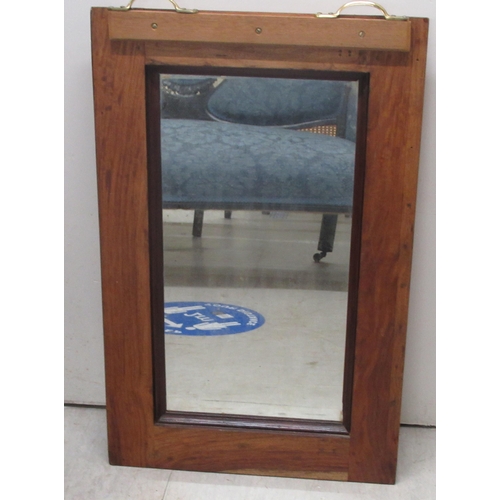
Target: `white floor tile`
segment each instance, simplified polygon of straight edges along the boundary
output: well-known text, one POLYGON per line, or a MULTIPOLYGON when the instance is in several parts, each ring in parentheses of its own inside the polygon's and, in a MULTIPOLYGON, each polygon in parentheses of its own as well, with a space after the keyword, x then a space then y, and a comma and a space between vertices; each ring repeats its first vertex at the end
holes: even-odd
POLYGON ((130 499, 163 500, 167 484, 171 471, 165 470, 145 469, 125 467, 113 467, 109 465, 107 453, 106 424, 106 414, 104 409, 78 408, 65 408, 65 500, 117 500, 130 499))
POLYGON ((399 461, 396 485, 392 486, 281 478, 145 469, 110 466, 107 461, 106 420, 105 410, 82 408, 65 408, 65 500, 129 499, 134 500, 338 500, 435 500, 435 455, 436 431, 432 429, 410 428, 401 428, 399 461))

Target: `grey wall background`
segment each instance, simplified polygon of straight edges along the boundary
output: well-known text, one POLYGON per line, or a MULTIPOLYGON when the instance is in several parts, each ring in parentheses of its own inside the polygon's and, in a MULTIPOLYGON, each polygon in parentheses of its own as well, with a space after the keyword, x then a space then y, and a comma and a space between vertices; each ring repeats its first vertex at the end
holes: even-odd
MULTIPOLYGON (((66 403, 105 404, 98 218, 94 139, 90 39, 90 7, 97 6, 124 5, 125 1, 65 0, 65 267, 65 379, 64 394, 66 403)), ((418 193, 405 372, 403 395, 402 423, 435 425, 436 421, 435 266, 435 228, 436 212, 435 189, 435 131, 436 115, 435 0, 383 0, 382 5, 392 14, 430 18, 430 29, 421 159, 418 193)), ((205 10, 225 10, 287 12, 332 12, 345 2, 336 4, 323 0, 316 0, 305 5, 297 0, 256 0, 250 4, 241 0, 181 0, 180 6, 205 10)), ((137 7, 150 8, 171 8, 167 0, 136 0, 137 7)), ((353 8, 348 14, 377 13, 375 9, 353 8)))

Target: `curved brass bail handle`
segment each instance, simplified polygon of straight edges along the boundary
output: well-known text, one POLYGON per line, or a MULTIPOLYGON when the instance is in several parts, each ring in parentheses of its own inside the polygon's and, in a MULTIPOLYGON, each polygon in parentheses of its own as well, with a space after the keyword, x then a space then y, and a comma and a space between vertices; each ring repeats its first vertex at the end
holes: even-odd
MULTIPOLYGON (((176 0, 168 0, 174 7, 176 12, 181 13, 194 14, 198 12, 198 10, 194 9, 188 9, 182 8, 174 1, 176 0)), ((135 1, 136 0, 130 0, 128 4, 126 6, 122 7, 110 7, 111 11, 112 10, 126 11, 131 10, 132 6, 135 1)))
POLYGON ((373 7, 379 9, 383 14, 386 20, 408 20, 408 17, 404 16, 396 16, 388 14, 384 7, 377 3, 370 1, 352 1, 354 2, 349 2, 340 7, 334 14, 332 13, 327 14, 317 13, 315 17, 322 18, 335 18, 339 17, 341 12, 345 9, 349 7, 360 6, 373 7))

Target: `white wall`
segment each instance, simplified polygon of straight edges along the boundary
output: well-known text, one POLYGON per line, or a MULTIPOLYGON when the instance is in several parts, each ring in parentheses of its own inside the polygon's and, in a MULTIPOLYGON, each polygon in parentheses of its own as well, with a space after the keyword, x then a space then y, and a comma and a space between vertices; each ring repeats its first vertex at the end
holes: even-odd
MULTIPOLYGON (((97 194, 95 162, 90 42, 90 7, 95 6, 125 5, 126 1, 116 0, 95 1, 91 0, 65 0, 65 402, 96 404, 105 404, 100 275, 97 194)), ((423 136, 415 233, 415 239, 403 399, 402 419, 404 423, 434 425, 436 417, 435 362, 435 154, 435 0, 383 0, 382 5, 392 14, 430 18, 430 31, 423 136)), ((323 0, 306 3, 295 0, 256 0, 251 3, 240 0, 179 0, 180 6, 205 10, 226 10, 288 12, 334 12, 343 2, 336 4, 323 0)), ((168 0, 136 0, 136 7, 169 8, 168 0)), ((345 13, 378 13, 373 9, 357 8, 345 13)))

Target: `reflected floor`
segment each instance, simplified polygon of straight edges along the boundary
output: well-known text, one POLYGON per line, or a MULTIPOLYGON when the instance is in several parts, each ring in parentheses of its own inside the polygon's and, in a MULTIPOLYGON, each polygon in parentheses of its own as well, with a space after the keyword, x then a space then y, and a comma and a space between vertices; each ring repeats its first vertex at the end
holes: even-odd
POLYGON ((165 302, 190 301, 218 302, 253 309, 264 316, 265 324, 257 329, 233 335, 191 337, 179 335, 165 335, 167 378, 167 406, 169 410, 192 411, 329 420, 341 420, 350 228, 350 219, 340 215, 335 241, 334 251, 317 265, 314 261, 322 214, 288 213, 234 212, 231 219, 225 219, 222 211, 206 212, 202 238, 191 237, 193 214, 188 211, 164 211, 165 269, 165 302))
POLYGON ((312 213, 276 212, 268 213, 235 211, 230 219, 224 219, 223 211, 205 211, 202 238, 192 238, 193 211, 181 210, 164 210, 164 242, 165 282, 168 286, 221 287, 250 287, 347 291, 351 222, 349 217, 339 215, 333 250, 319 265, 315 264, 312 257, 316 253, 321 223, 321 214, 312 213))

